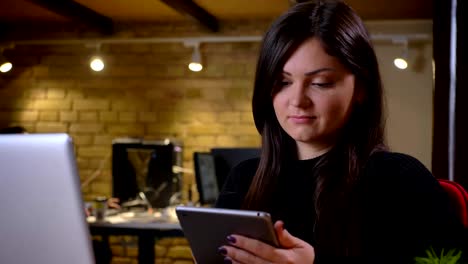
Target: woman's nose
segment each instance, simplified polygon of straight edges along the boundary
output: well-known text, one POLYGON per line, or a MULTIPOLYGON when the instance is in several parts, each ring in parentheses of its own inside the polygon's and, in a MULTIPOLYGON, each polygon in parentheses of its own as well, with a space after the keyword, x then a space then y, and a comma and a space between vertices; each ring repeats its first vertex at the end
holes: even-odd
POLYGON ((290 104, 293 106, 297 107, 302 108, 310 106, 312 102, 306 92, 306 88, 305 85, 301 84, 294 84, 291 90, 290 99, 290 104))

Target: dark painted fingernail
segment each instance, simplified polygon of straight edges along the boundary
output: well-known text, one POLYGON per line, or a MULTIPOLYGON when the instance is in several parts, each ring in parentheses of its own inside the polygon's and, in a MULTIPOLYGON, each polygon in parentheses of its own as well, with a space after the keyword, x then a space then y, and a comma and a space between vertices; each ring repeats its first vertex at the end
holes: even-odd
POLYGON ((224 257, 224 263, 227 264, 232 264, 232 260, 230 258, 226 257, 225 259, 224 257))
POLYGON ((227 239, 230 243, 235 244, 236 242, 236 241, 235 237, 234 237, 230 235, 226 237, 228 238, 227 239))
POLYGON ((226 248, 222 247, 219 247, 218 249, 218 253, 224 256, 228 253, 227 252, 226 248))

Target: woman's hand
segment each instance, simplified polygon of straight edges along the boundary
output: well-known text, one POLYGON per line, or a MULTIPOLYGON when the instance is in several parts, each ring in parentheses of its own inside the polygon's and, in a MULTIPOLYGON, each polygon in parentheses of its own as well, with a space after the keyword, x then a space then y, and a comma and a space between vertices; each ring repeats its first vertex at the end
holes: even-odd
POLYGON ((257 240, 238 235, 232 235, 228 237, 229 245, 226 245, 219 248, 219 253, 225 256, 225 263, 257 264, 290 263, 298 264, 303 263, 310 264, 314 263, 315 257, 315 252, 313 247, 307 243, 291 235, 288 231, 284 229, 284 225, 282 221, 277 221, 274 226, 280 246, 280 248, 276 248, 257 240))

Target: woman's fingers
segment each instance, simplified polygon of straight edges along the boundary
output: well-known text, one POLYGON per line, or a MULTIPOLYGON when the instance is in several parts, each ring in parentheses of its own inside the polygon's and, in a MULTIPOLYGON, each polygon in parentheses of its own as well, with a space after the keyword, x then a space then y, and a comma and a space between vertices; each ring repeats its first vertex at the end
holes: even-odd
POLYGON ((302 241, 293 236, 285 229, 284 228, 284 223, 281 221, 276 221, 274 225, 275 230, 277 235, 278 241, 279 242, 281 247, 284 248, 293 248, 297 246, 297 244, 301 242, 302 241))
POLYGON ((258 240, 238 235, 230 235, 227 239, 231 245, 249 252, 254 254, 252 255, 257 256, 264 259, 271 259, 276 252, 274 251, 277 249, 265 243, 258 240))
POLYGON ((239 235, 231 235, 226 238, 230 245, 223 246, 218 249, 220 254, 225 255, 225 264, 248 264, 297 263, 313 263, 315 259, 315 252, 313 247, 307 243, 293 236, 286 230, 285 231, 283 222, 279 221, 275 223, 274 227, 278 237, 280 248, 276 248, 260 241, 239 235))
POLYGON ((231 246, 224 246, 225 250, 226 248, 225 263, 227 264, 231 263, 235 264, 239 263, 258 264, 264 264, 271 263, 256 255, 250 252, 243 249, 238 248, 231 246))

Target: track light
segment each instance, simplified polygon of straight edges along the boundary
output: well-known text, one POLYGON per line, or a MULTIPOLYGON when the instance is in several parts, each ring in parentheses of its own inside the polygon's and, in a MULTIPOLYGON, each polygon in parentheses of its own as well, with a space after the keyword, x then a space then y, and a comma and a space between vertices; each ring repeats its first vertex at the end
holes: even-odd
POLYGON ((105 66, 104 62, 100 56, 93 56, 90 61, 90 68, 94 71, 98 72, 103 70, 105 66))
POLYGON ((399 57, 394 59, 394 65, 398 68, 403 70, 407 68, 408 67, 408 63, 407 62, 404 58, 399 57))
POLYGON ((198 42, 193 42, 195 43, 185 43, 186 46, 191 46, 193 47, 193 51, 190 63, 189 63, 188 67, 191 71, 198 72, 202 70, 203 68, 201 57, 201 55, 198 42))
POLYGON ((0 50, 0 72, 4 73, 9 72, 12 68, 13 67, 12 63, 3 56, 3 50, 0 50))
POLYGON ((90 60, 90 68, 94 71, 99 72, 103 70, 105 66, 104 60, 102 58, 99 54, 100 48, 100 44, 97 44, 95 45, 96 51, 95 55, 92 56, 90 60))
POLYGON ((1 62, 0 68, 0 72, 4 73, 8 72, 12 69, 12 65, 13 66, 11 62, 7 61, 3 62, 1 62))
POLYGON ((402 54, 400 57, 396 57, 394 60, 394 65, 399 69, 403 70, 407 68, 408 66, 408 61, 407 63, 408 55, 408 43, 407 39, 403 39, 399 40, 393 41, 395 43, 399 43, 403 45, 403 49, 402 54))

